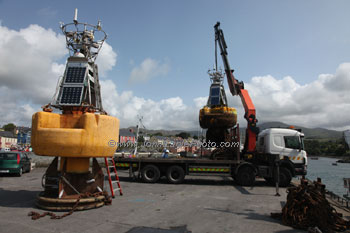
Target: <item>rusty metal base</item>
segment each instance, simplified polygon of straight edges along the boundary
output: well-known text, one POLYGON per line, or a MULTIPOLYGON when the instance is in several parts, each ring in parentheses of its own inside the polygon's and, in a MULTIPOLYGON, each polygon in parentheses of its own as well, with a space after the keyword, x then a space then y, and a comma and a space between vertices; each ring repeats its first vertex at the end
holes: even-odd
MULTIPOLYGON (((41 192, 37 197, 37 199, 36 206, 41 209, 52 211, 71 211, 77 202, 78 198, 52 198, 44 197, 44 192, 41 192)), ((85 210, 102 207, 105 203, 105 197, 104 195, 100 195, 96 197, 81 198, 79 201, 78 206, 73 210, 85 210)))

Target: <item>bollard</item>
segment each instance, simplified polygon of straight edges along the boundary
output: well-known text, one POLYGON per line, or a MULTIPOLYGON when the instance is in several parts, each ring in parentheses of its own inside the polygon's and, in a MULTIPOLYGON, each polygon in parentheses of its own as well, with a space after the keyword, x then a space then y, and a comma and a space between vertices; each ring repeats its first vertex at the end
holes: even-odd
POLYGON ((277 174, 276 181, 276 192, 275 196, 280 196, 279 191, 279 184, 280 178, 279 163, 279 156, 278 159, 276 163, 277 167, 277 171, 276 174, 277 172, 276 176, 277 174))

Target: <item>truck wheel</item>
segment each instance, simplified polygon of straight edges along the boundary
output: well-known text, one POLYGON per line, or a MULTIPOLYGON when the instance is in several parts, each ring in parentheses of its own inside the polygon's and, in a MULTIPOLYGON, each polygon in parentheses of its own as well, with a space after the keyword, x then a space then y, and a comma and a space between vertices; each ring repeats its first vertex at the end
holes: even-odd
POLYGON ((168 182, 174 184, 178 184, 182 183, 185 177, 185 173, 182 167, 174 165, 174 166, 169 167, 167 170, 166 177, 167 175, 168 182))
POLYGON ((285 187, 289 186, 292 178, 291 172, 289 171, 290 170, 284 167, 281 167, 280 169, 279 186, 284 187, 285 187))
POLYGON ((231 176, 233 180, 233 181, 237 182, 237 178, 236 175, 232 174, 231 176))
POLYGON ((264 177, 264 178, 268 185, 274 185, 275 184, 275 180, 271 177, 264 177))
POLYGON ((29 164, 27 172, 30 173, 31 171, 31 164, 29 164))
POLYGON ((246 166, 240 169, 239 170, 236 176, 236 180, 239 185, 246 186, 251 186, 254 184, 255 180, 255 174, 254 169, 248 166, 246 166))
POLYGON ((147 183, 154 183, 158 181, 160 177, 160 172, 158 168, 154 165, 146 165, 141 171, 141 176, 143 181, 147 183))

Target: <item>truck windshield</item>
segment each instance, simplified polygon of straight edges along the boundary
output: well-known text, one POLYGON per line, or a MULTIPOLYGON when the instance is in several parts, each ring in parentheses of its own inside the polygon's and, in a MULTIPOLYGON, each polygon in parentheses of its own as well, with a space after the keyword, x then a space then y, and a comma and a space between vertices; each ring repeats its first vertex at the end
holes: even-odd
POLYGON ((301 145, 301 149, 304 150, 304 136, 302 136, 300 137, 301 145))
POLYGON ((299 136, 284 136, 285 146, 287 148, 294 149, 298 149, 302 148, 301 145, 301 143, 299 139, 299 136))

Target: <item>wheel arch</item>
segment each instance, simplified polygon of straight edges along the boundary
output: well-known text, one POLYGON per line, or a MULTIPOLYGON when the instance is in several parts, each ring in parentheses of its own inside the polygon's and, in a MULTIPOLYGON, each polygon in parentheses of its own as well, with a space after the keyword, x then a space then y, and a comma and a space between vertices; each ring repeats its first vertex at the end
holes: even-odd
POLYGON ((237 166, 236 167, 234 170, 234 174, 231 174, 235 176, 237 175, 239 170, 245 167, 249 167, 253 169, 255 173, 255 175, 257 174, 257 170, 255 166, 254 167, 251 163, 246 162, 242 163, 237 166))
POLYGON ((295 178, 296 174, 294 164, 288 159, 283 159, 282 161, 281 159, 280 166, 281 167, 287 168, 291 173, 293 178, 294 176, 295 178))

